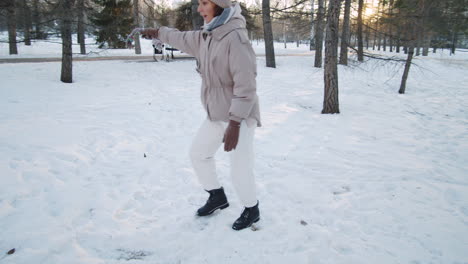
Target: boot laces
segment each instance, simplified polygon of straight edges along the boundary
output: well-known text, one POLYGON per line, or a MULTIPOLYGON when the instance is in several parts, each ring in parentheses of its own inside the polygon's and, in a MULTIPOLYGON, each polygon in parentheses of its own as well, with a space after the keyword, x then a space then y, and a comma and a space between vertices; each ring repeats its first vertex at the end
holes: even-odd
POLYGON ((215 192, 210 192, 210 197, 209 195, 208 201, 213 202, 215 199, 217 195, 218 194, 213 193, 215 192))
POLYGON ((241 216, 242 217, 246 219, 248 219, 250 214, 250 211, 247 207, 243 212, 241 216))
POLYGON ((211 194, 210 195, 208 199, 210 202, 214 201, 215 197, 215 195, 211 194))

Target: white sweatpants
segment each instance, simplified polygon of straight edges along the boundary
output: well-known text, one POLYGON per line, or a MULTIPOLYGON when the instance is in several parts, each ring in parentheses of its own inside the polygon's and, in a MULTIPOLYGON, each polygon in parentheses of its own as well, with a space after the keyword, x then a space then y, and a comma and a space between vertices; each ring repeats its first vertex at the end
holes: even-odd
MULTIPOLYGON (((214 155, 218 149, 222 146, 224 152, 223 136, 228 123, 226 122, 216 121, 214 122, 206 119, 199 129, 193 141, 190 151, 190 157, 196 174, 201 184, 205 190, 217 189, 221 187, 217 175, 214 155)), ((240 128, 238 143, 235 150, 229 151, 231 167, 231 176, 234 187, 242 203, 246 207, 251 207, 257 205, 255 182, 253 170, 254 164, 253 142, 256 125, 247 126, 246 122, 243 120, 240 128)))

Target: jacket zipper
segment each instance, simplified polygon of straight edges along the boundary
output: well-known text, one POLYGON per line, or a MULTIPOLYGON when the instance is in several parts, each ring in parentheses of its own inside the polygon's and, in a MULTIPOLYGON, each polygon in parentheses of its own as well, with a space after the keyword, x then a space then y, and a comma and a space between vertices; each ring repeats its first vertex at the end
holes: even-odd
POLYGON ((205 63, 207 71, 206 78, 207 85, 205 91, 205 98, 206 106, 208 117, 211 121, 212 120, 209 109, 208 104, 208 92, 210 85, 211 87, 210 72, 210 53, 209 51, 212 39, 212 35, 210 33, 209 38, 210 38, 208 43, 206 60, 205 63))

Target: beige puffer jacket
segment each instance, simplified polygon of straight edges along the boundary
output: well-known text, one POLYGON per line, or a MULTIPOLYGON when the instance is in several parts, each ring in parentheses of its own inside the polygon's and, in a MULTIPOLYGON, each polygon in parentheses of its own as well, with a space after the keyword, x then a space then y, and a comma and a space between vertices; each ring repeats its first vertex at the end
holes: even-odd
POLYGON ((261 126, 258 97, 256 93, 256 57, 248 38, 245 19, 241 14, 241 9, 237 3, 233 16, 227 23, 206 34, 202 30, 181 32, 174 28, 160 27, 158 38, 176 48, 195 57, 197 61, 197 70, 202 78, 201 100, 210 121, 226 121, 233 120, 237 121, 246 120, 248 124, 257 122, 257 126, 261 126))

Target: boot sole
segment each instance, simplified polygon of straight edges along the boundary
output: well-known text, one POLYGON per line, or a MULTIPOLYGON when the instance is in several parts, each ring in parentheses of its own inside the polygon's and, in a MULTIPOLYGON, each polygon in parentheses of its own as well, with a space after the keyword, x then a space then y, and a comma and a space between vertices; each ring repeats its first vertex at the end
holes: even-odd
POLYGON ((229 205, 229 203, 225 203, 225 204, 219 206, 215 208, 206 214, 201 215, 197 213, 198 216, 207 216, 212 214, 217 210, 219 209, 222 210, 228 207, 229 205))
POLYGON ((252 224, 257 223, 260 219, 260 217, 256 218, 253 222, 252 220, 252 223, 251 223, 247 226, 243 228, 239 229, 234 228, 234 225, 232 228, 237 231, 244 230, 242 229, 248 228, 252 226, 252 224))

